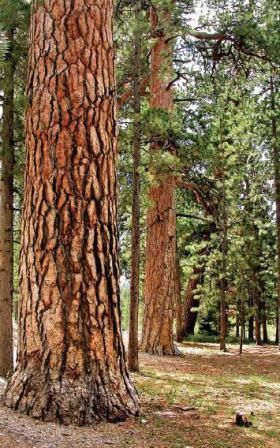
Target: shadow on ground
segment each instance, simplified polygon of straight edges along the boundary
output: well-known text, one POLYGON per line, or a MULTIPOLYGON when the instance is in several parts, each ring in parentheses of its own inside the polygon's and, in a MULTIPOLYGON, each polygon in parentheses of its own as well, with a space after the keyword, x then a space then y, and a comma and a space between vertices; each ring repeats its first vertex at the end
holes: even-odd
MULTIPOLYGON (((153 357, 141 354, 141 372, 133 376, 141 398, 142 414, 140 418, 115 425, 111 424, 100 424, 93 428, 79 428, 38 422, 14 412, 0 405, 0 448, 95 448, 104 447, 127 448, 280 448, 280 381, 279 363, 280 357, 277 348, 269 346, 262 347, 246 346, 244 355, 239 356, 237 346, 230 346, 227 354, 221 354, 217 344, 188 344, 179 344, 183 357, 153 357), (252 422, 251 428, 239 428, 234 425, 234 417, 237 410, 244 412, 252 422)), ((3 391, 4 381, 0 385, 3 391)))

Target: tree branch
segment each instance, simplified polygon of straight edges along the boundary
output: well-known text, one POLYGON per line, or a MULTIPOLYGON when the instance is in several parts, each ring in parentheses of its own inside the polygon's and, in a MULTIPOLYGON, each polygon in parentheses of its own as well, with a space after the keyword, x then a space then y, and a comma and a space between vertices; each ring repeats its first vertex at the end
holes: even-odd
MULTIPOLYGON (((131 87, 126 90, 125 91, 122 95, 117 98, 117 101, 118 109, 121 109, 129 100, 133 95, 134 90, 133 87, 131 87)), ((146 94, 146 90, 149 85, 150 78, 149 74, 142 79, 140 87, 140 95, 143 96, 146 94)))

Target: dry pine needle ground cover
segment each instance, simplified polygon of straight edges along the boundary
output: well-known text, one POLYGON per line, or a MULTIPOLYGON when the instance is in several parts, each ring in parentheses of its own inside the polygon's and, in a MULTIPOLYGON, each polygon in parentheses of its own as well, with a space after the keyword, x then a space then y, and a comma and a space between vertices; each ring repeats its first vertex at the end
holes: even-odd
POLYGON ((68 427, 38 422, 8 410, 1 403, 0 410, 0 448, 97 448, 101 447, 132 448, 275 448, 280 448, 280 371, 279 367, 280 355, 275 347, 245 347, 245 354, 241 357, 236 354, 238 347, 231 346, 228 354, 220 354, 216 344, 187 344, 179 346, 185 356, 161 358, 141 355, 141 373, 133 376, 141 398, 143 416, 138 419, 115 425, 111 424, 101 424, 93 428, 84 428, 68 427), (240 428, 233 425, 236 409, 246 413, 253 425, 249 428, 240 428))

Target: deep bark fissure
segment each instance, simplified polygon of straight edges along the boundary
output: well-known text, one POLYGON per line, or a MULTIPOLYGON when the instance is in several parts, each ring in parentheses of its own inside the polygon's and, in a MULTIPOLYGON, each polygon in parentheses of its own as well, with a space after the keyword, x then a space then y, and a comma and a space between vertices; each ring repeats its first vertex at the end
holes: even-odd
POLYGON ((40 419, 67 423, 86 424, 102 419, 117 421, 138 413, 138 398, 127 372, 120 323, 118 245, 116 218, 116 129, 114 92, 115 88, 112 33, 112 0, 103 0, 98 4, 86 1, 66 3, 62 0, 34 0, 31 24, 28 89, 29 102, 26 117, 26 138, 27 154, 25 178, 20 274, 19 346, 17 367, 7 387, 5 401, 7 405, 40 419))
MULTIPOLYGON (((170 355, 176 353, 173 337, 173 325, 176 303, 175 273, 176 269, 176 236, 175 179, 171 174, 158 179, 158 184, 150 187, 149 198, 152 204, 148 210, 147 219, 147 233, 144 291, 144 317, 141 349, 151 354, 162 355, 170 355)), ((172 88, 168 88, 170 79, 172 79, 172 46, 167 37, 167 29, 170 22, 170 12, 165 10, 162 14, 161 33, 157 38, 151 53, 151 68, 150 85, 151 95, 150 104, 152 108, 162 109, 170 113, 174 106, 174 101, 172 88), (163 66, 167 67, 163 74, 163 66)), ((150 14, 152 31, 156 30, 159 23, 159 18, 156 11, 152 7, 150 14)), ((151 144, 151 151, 156 151, 160 149, 160 143, 156 141, 151 144)))

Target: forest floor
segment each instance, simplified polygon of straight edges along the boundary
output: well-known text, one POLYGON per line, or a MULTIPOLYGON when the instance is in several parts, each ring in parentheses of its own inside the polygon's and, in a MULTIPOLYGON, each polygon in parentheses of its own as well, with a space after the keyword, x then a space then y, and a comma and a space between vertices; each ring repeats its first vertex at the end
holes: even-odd
POLYGON ((0 403, 0 448, 8 448, 144 448, 280 448, 280 356, 276 347, 267 346, 259 348, 252 346, 245 346, 243 355, 239 357, 237 346, 229 346, 228 354, 220 353, 217 344, 198 344, 188 343, 179 345, 184 356, 159 358, 140 354, 141 373, 133 375, 141 400, 142 416, 137 419, 118 424, 100 424, 93 428, 79 428, 38 422, 7 409, 0 403), (250 428, 241 428, 234 425, 236 410, 244 412, 252 423, 250 428))

